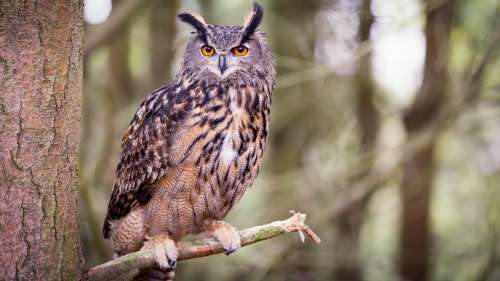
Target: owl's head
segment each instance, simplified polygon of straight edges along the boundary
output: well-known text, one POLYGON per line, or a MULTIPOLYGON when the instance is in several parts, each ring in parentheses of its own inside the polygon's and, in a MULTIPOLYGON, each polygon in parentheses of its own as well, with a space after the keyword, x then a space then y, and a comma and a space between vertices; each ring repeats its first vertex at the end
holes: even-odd
POLYGON ((259 4, 254 3, 252 11, 248 15, 243 26, 235 26, 215 25, 207 24, 201 16, 188 13, 183 13, 178 15, 182 21, 191 25, 195 30, 195 36, 189 41, 184 56, 183 69, 189 69, 199 76, 214 76, 220 80, 227 79, 236 75, 247 75, 252 76, 257 75, 262 77, 268 72, 274 72, 271 53, 264 38, 264 34, 257 30, 257 29, 263 18, 263 9, 259 4))

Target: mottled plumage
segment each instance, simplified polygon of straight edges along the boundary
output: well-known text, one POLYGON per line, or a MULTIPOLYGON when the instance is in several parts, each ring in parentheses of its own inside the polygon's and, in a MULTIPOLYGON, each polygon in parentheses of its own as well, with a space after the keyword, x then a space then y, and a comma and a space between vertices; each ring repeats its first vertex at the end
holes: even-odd
MULTIPOLYGON (((118 255, 129 253, 149 244, 156 249, 165 240, 173 241, 173 245, 185 235, 207 231, 226 244, 228 253, 239 247, 239 240, 233 228, 221 221, 240 199, 243 194, 256 178, 265 148, 269 125, 270 106, 275 74, 271 53, 261 32, 256 30, 262 18, 262 8, 255 4, 244 26, 229 26, 207 25, 200 16, 189 14, 178 15, 182 20, 192 25, 196 30, 195 35, 188 44, 181 69, 172 82, 150 94, 139 107, 122 141, 122 153, 116 172, 116 178, 103 228, 104 236, 111 239, 114 253, 118 255)), ((166 260, 175 264, 176 250, 174 246, 163 250, 167 259, 159 254, 157 260, 163 270, 166 266, 160 262, 166 260)), ((174 276, 167 276, 170 281, 174 276)))

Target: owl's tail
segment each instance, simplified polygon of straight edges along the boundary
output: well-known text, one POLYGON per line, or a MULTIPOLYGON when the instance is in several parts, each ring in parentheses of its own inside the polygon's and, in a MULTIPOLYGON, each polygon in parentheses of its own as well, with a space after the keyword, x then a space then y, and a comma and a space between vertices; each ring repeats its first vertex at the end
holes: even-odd
POLYGON ((175 277, 175 268, 163 269, 162 269, 158 267, 154 267, 143 273, 137 276, 132 280, 137 281, 173 281, 175 277))

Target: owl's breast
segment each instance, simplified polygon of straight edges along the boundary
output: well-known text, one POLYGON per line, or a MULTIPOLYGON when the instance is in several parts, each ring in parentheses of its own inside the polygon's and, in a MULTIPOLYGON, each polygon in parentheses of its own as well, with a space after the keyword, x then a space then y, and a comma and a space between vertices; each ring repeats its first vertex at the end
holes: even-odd
POLYGON ((229 88, 225 91, 216 88, 206 92, 201 91, 188 111, 172 132, 165 144, 170 143, 168 152, 170 169, 155 184, 157 188, 153 197, 148 205, 148 214, 151 214, 151 224, 160 229, 166 229, 177 237, 190 233, 195 233, 201 230, 199 226, 205 218, 223 219, 232 208, 241 198, 245 191, 254 181, 258 173, 261 161, 266 145, 266 140, 269 121, 269 108, 264 98, 250 88, 229 88))
POLYGON ((201 181, 200 187, 210 200, 208 208, 210 214, 219 219, 225 216, 228 212, 241 197, 246 189, 256 178, 265 148, 269 118, 269 107, 264 105, 264 99, 252 89, 246 88, 229 88, 225 96, 214 99, 201 116, 201 122, 207 130, 200 130, 199 134, 206 135, 199 145, 200 149, 195 162, 198 168, 198 177, 201 181))

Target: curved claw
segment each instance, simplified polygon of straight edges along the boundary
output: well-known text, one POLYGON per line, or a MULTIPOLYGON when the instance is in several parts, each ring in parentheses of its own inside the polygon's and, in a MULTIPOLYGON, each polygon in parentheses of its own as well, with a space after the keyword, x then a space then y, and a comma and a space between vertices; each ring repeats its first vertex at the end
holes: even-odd
POLYGON ((226 222, 217 220, 207 222, 207 230, 209 234, 217 239, 223 246, 225 250, 224 253, 227 256, 235 251, 241 247, 241 242, 240 237, 235 228, 226 222))
POLYGON ((173 269, 175 268, 178 256, 178 250, 175 241, 171 239, 168 235, 163 234, 159 234, 151 238, 146 236, 147 241, 146 241, 142 249, 148 250, 152 250, 155 260, 159 266, 163 269, 173 269))
POLYGON ((226 249, 226 246, 225 249, 224 254, 227 256, 236 251, 240 246, 233 245, 229 245, 226 249))

